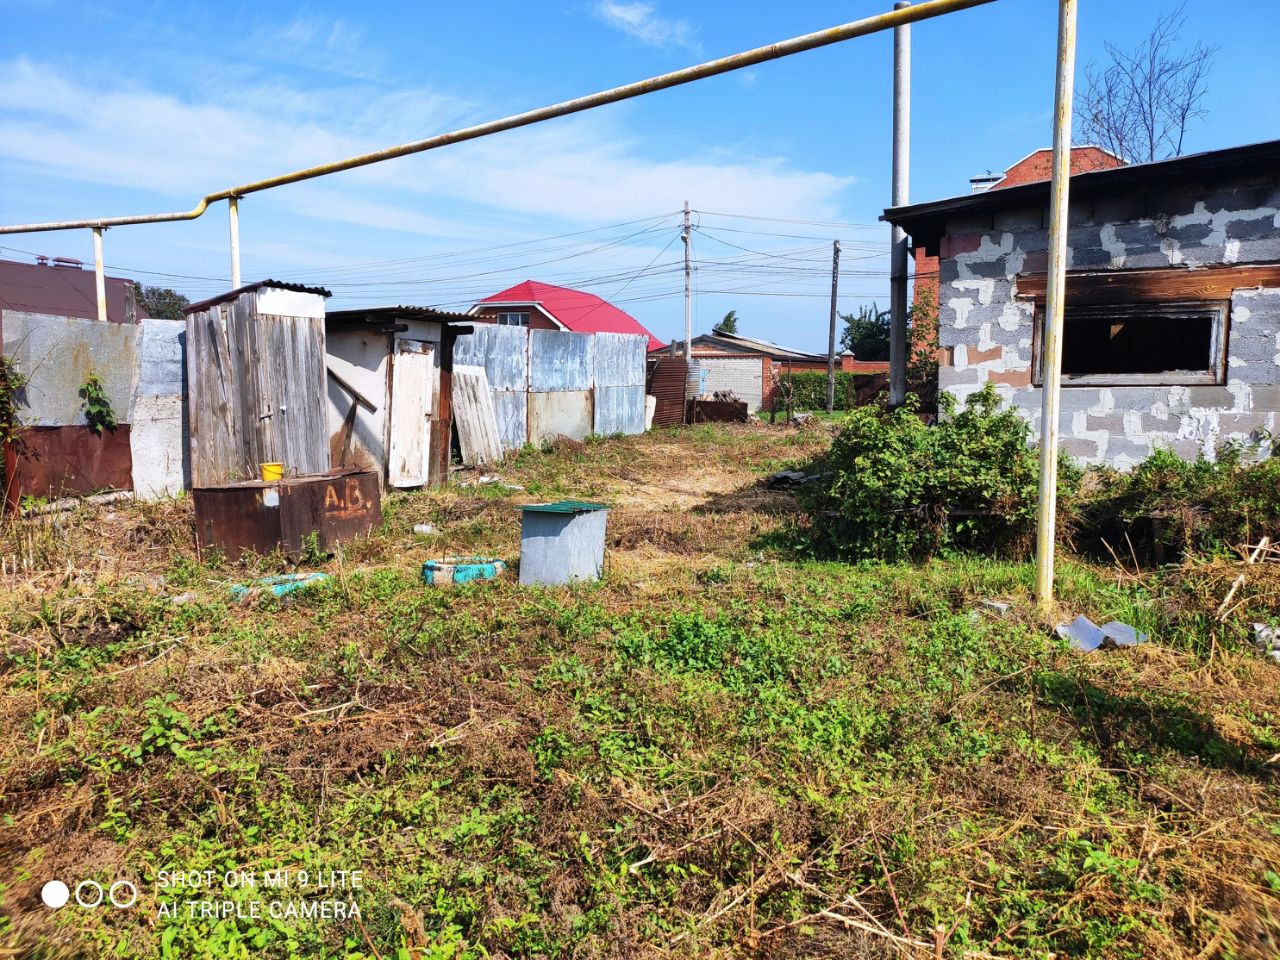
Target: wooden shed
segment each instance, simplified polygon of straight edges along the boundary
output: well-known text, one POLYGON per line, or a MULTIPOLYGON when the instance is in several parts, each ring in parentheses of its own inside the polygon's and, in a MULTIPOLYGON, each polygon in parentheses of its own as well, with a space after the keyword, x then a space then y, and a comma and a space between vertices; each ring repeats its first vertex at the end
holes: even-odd
POLYGON ((197 488, 216 486, 257 477, 261 462, 282 462, 290 475, 318 474, 330 470, 327 411, 325 405, 326 372, 324 300, 331 294, 324 289, 266 279, 187 307, 187 358, 192 485, 197 488))
POLYGON ((374 469, 386 486, 402 488, 446 483, 451 452, 453 351, 456 337, 471 332, 472 317, 415 306, 391 306, 328 312, 325 319, 327 343, 327 421, 329 456, 334 466, 374 469))

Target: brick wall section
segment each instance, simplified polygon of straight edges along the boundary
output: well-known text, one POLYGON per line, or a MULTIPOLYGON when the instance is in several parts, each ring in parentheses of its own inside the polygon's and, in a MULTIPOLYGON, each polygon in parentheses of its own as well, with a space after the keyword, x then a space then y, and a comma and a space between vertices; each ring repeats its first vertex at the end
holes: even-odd
MULTIPOLYGON (((1063 448, 1079 460, 1128 468, 1162 445, 1190 458, 1202 452, 1211 457, 1220 441, 1246 439, 1254 430, 1278 431, 1280 422, 1280 288, 1234 290, 1227 336, 1227 383, 1217 386, 1166 386, 1062 387, 1060 428, 1063 448)), ((1040 390, 1031 385, 1033 305, 1016 297, 1018 274, 1044 271, 1047 263, 1047 208, 1035 207, 949 221, 940 250, 940 342, 953 364, 940 367, 940 387, 961 399, 989 381, 1039 430, 1040 390)), ((1280 262, 1280 185, 1275 174, 1234 179, 1160 194, 1131 194, 1072 205, 1068 241, 1068 270, 1106 270, 1280 262)))
MULTIPOLYGON (((989 188, 993 190, 1052 179, 1052 149, 1045 148, 1035 152, 1006 170, 1004 178, 989 188)), ((1071 156, 1071 175, 1114 168, 1126 165, 1123 160, 1095 146, 1072 147, 1071 156)))

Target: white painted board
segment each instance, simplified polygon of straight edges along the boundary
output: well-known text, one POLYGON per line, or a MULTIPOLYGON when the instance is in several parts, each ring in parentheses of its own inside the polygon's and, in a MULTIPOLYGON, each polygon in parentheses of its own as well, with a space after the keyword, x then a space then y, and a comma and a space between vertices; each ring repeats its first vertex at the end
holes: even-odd
POLYGON ((487 375, 484 367, 463 365, 454 367, 452 379, 452 391, 454 422, 457 427, 463 462, 469 464, 480 464, 496 462, 502 458, 502 447, 499 437, 498 427, 487 375))

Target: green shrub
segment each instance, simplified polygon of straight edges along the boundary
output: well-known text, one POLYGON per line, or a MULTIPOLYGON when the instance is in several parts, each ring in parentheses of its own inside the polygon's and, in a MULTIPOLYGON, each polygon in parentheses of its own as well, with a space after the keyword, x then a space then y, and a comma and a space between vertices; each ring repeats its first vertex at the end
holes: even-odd
POLYGON ((1126 557, 1131 550, 1171 560, 1183 554, 1224 552, 1267 535, 1280 540, 1280 457, 1257 460, 1244 447, 1227 445, 1218 450, 1216 460, 1186 461, 1170 450, 1160 448, 1128 474, 1106 469, 1095 470, 1077 505, 1076 546, 1084 551, 1107 552, 1105 544, 1126 557))
MULTIPOLYGON (((790 384, 793 392, 792 407, 797 410, 826 410, 827 373, 817 371, 804 371, 782 375, 781 382, 790 384)), ((859 389, 865 389, 875 376, 871 374, 836 371, 834 410, 851 410, 857 408, 859 389)))
MULTIPOLYGON (((1004 409, 990 384, 972 396, 958 413, 951 397, 943 395, 943 419, 937 426, 927 426, 918 416, 918 399, 909 396, 907 404, 891 413, 878 406, 854 410, 830 451, 825 481, 806 499, 816 546, 830 555, 851 559, 920 559, 947 548, 1009 552, 1028 546, 1036 514, 1038 465, 1036 450, 1028 445, 1029 424, 1013 411, 1004 409)), ((1061 470, 1062 487, 1069 492, 1080 474, 1067 462, 1061 470)))

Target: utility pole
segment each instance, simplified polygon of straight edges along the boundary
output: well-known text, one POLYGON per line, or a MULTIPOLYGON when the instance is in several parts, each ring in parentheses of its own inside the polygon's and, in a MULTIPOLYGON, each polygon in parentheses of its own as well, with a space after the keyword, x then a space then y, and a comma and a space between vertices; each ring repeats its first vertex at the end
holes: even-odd
MULTIPOLYGON (((910 116, 910 24, 905 24, 894 27, 892 166, 892 206, 899 207, 908 203, 909 187, 910 116)), ((907 382, 907 291, 908 247, 905 229, 894 223, 891 236, 891 275, 890 380, 889 404, 895 407, 905 403, 907 382)), ((898 0, 894 10, 901 10, 911 6, 910 0, 898 0)))
POLYGON ((684 356, 687 365, 691 360, 692 314, 691 303, 691 263, 690 210, 689 203, 686 199, 684 206, 684 215, 682 237, 684 248, 684 356))
POLYGON ((839 261, 840 257, 840 241, 836 239, 833 243, 833 258, 829 326, 828 358, 826 409, 828 413, 833 412, 835 392, 835 366, 836 344, 837 305, 839 261))
POLYGON ((1036 602, 1041 612, 1052 609, 1054 592, 1054 553, 1055 549, 1061 349, 1065 300, 1067 237, 1071 151, 1070 143, 1076 36, 1076 0, 1060 0, 1053 142, 1048 270, 1044 330, 1039 488, 1036 549, 1036 602))

